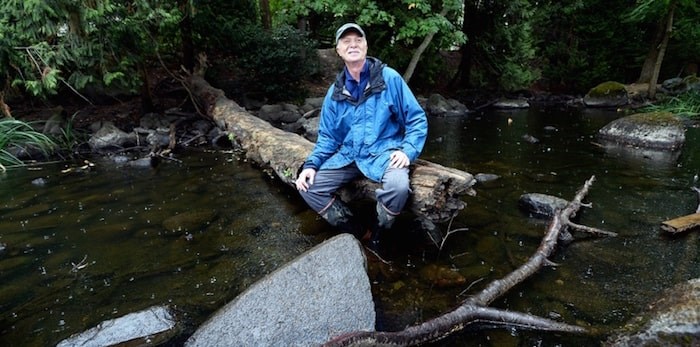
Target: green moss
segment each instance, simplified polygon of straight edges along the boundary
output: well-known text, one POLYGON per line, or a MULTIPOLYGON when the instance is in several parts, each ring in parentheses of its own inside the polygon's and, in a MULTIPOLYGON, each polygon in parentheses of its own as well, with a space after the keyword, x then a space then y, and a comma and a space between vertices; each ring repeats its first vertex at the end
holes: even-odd
POLYGON ((589 92, 589 96, 594 97, 621 96, 625 96, 626 92, 625 86, 621 83, 613 81, 607 81, 609 82, 604 82, 591 89, 589 92))
POLYGON ((639 123, 650 125, 661 126, 675 125, 681 123, 681 119, 670 112, 664 111, 654 111, 652 112, 640 113, 634 114, 628 117, 635 119, 639 123))

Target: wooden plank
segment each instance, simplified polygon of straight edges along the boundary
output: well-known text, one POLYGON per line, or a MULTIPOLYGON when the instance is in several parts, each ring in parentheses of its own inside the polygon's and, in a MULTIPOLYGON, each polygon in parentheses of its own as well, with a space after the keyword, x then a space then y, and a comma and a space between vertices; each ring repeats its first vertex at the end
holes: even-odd
POLYGON ((672 233, 677 233, 687 231, 694 228, 700 226, 700 213, 695 213, 688 215, 669 220, 662 223, 661 228, 666 231, 672 233))

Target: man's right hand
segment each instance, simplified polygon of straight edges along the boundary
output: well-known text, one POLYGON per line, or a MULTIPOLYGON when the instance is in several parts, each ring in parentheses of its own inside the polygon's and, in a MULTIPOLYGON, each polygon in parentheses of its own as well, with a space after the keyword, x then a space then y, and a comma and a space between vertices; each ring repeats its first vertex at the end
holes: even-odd
POLYGON ((295 180, 296 188, 300 191, 306 192, 310 186, 314 183, 315 173, 316 175, 316 170, 312 168, 308 168, 303 170, 302 170, 298 177, 296 181, 295 180))

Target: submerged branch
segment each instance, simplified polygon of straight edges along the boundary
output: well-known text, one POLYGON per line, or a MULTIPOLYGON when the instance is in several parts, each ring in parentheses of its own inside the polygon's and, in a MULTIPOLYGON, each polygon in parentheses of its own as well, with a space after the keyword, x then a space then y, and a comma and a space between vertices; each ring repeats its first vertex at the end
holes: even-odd
MULTIPOLYGON (((415 345, 439 340, 463 329, 468 325, 478 323, 485 323, 522 328, 573 333, 587 333, 586 329, 582 327, 554 321, 524 313, 514 312, 485 307, 545 266, 551 264, 548 258, 554 251, 560 234, 566 227, 571 225, 570 218, 584 205, 582 201, 595 180, 595 176, 591 176, 579 190, 572 201, 568 203, 566 207, 554 216, 538 248, 526 263, 503 278, 492 282, 480 292, 464 301, 461 305, 452 311, 418 325, 410 327, 398 332, 355 332, 340 336, 326 343, 325 346, 350 346, 377 345, 394 346, 415 345)), ((598 230, 597 235, 610 235, 615 234, 598 230)))

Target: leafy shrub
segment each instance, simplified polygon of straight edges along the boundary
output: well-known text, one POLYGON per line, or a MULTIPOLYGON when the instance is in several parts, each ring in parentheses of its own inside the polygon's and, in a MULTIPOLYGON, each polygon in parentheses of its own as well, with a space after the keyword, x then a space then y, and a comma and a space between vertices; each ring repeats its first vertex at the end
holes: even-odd
POLYGON ((281 26, 270 31, 266 31, 254 25, 249 25, 239 29, 238 33, 236 61, 237 68, 248 73, 244 76, 240 76, 245 89, 250 93, 263 93, 270 101, 277 101, 297 99, 306 97, 302 82, 318 72, 319 67, 318 58, 312 41, 303 34, 289 26, 281 26))

